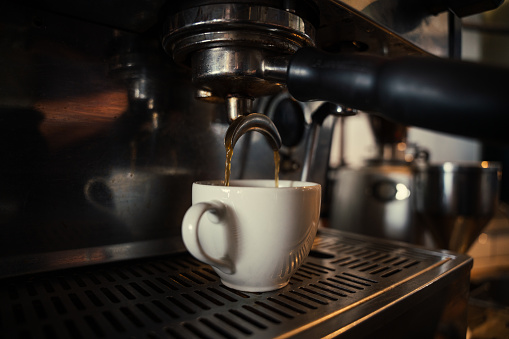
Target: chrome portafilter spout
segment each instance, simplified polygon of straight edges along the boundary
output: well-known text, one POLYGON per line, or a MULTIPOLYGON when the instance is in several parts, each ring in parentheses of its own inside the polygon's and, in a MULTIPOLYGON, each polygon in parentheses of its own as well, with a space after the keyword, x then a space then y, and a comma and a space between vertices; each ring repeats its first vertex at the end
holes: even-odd
POLYGON ((230 147, 233 149, 239 138, 249 131, 256 131, 264 135, 268 143, 273 151, 278 151, 282 144, 280 135, 274 123, 265 115, 258 113, 252 113, 248 115, 240 116, 232 122, 227 130, 225 137, 225 145, 228 149, 230 147))
POLYGON ((252 113, 253 99, 248 97, 237 96, 229 95, 226 100, 226 109, 228 117, 228 122, 231 123, 241 116, 247 115, 252 113))
POLYGON ((249 131, 256 131, 264 135, 268 143, 273 151, 277 151, 281 148, 282 142, 280 135, 275 125, 268 116, 258 113, 252 113, 252 108, 253 100, 249 98, 233 96, 228 96, 226 103, 228 117, 230 125, 227 130, 225 137, 225 148, 231 147, 233 149, 239 138, 249 131))
POLYGON ((240 116, 233 120, 227 130, 224 141, 226 150, 225 177, 225 186, 229 186, 229 181, 231 170, 231 161, 233 154, 233 150, 238 140, 246 133, 250 131, 257 131, 263 135, 264 135, 270 146, 274 152, 275 170, 275 181, 276 187, 278 187, 279 159, 279 150, 282 144, 282 141, 279 133, 273 122, 265 115, 257 113, 253 113, 240 116))

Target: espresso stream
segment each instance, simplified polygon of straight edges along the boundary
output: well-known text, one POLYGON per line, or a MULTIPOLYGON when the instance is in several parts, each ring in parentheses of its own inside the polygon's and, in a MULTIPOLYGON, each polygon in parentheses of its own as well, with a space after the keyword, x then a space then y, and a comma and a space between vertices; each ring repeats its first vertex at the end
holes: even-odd
MULTIPOLYGON (((225 166, 225 186, 229 186, 231 170, 231 162, 233 154, 234 145, 232 143, 232 138, 225 138, 226 159, 225 166)), ((274 151, 275 174, 275 187, 279 187, 279 176, 280 158, 279 151, 274 151)))

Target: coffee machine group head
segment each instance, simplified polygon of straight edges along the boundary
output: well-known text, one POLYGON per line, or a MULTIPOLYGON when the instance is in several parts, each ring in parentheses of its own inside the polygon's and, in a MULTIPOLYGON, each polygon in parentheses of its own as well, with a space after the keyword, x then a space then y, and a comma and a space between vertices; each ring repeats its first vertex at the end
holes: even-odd
MULTIPOLYGON (((210 102, 225 102, 229 121, 233 121, 239 116, 251 113, 254 98, 278 93, 285 86, 281 82, 269 80, 270 74, 278 65, 277 58, 292 54, 302 47, 314 46, 315 25, 318 19, 317 9, 312 1, 230 1, 225 3, 212 0, 188 1, 173 9, 166 24, 163 39, 163 47, 177 62, 191 68, 192 81, 197 89, 197 98, 210 102), (267 59, 272 59, 268 64, 267 59)), ((287 66, 283 59, 281 67, 287 66)))

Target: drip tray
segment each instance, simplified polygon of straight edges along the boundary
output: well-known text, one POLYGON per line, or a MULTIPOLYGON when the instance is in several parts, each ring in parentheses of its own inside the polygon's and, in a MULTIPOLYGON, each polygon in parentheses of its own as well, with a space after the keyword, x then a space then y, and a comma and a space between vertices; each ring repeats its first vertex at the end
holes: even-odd
POLYGON ((285 288, 273 292, 257 293, 243 293, 225 287, 211 268, 186 254, 84 267, 9 279, 0 280, 0 337, 15 338, 263 338, 291 337, 314 338, 326 336, 353 337, 432 337, 441 331, 464 337, 466 329, 466 309, 472 260, 466 256, 417 248, 407 245, 324 229, 320 230, 310 255, 285 288))

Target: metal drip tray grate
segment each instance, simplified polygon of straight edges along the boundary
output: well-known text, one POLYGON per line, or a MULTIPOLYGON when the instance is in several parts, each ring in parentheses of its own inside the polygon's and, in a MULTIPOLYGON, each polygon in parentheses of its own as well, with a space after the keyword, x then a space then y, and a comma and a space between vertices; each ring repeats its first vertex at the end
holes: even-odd
MULTIPOLYGON (((284 289, 263 293, 243 293, 225 287, 211 268, 196 260, 187 254, 79 268, 3 280, 0 285, 0 337, 11 338, 235 338, 243 337, 258 338, 300 336, 308 338, 329 335, 363 335, 414 314, 422 318, 422 306, 432 297, 450 301, 458 286, 468 285, 468 276, 471 264, 469 257, 431 251, 323 229, 318 236, 310 256, 284 289)), ((434 309, 431 317, 437 317, 434 309)))

